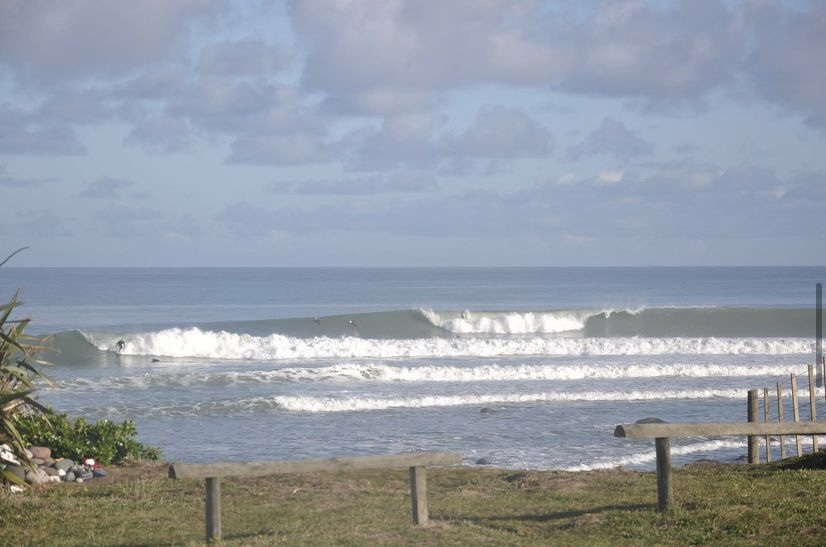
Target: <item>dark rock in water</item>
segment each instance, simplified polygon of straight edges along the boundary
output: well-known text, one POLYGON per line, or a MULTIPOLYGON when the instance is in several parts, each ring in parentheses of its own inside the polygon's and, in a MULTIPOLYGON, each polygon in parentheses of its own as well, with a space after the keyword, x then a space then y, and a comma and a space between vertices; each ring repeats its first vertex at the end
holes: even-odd
POLYGON ((481 458, 477 460, 476 460, 475 464, 478 465, 491 465, 491 461, 489 459, 485 458, 481 458))
POLYGON ((480 411, 480 413, 484 414, 488 414, 495 413, 495 410, 489 407, 483 407, 480 411))
POLYGON ((659 418, 653 417, 649 417, 647 418, 641 419, 636 421, 635 423, 638 424, 644 424, 665 423, 669 423, 659 418))
POLYGON ((33 446, 29 448, 33 458, 43 459, 51 457, 51 451, 48 447, 33 446))
POLYGON ((160 362, 160 359, 156 358, 153 358, 152 361, 154 363, 160 362))

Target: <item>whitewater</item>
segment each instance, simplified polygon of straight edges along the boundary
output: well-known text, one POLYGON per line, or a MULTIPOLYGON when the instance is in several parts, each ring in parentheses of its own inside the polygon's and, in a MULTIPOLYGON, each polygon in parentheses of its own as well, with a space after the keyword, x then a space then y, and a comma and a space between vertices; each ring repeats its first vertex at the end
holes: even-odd
MULTIPOLYGON (((506 468, 586 470, 619 466, 652 469, 653 443, 612 438, 614 426, 652 416, 671 421, 744 421, 747 390, 782 385, 784 396, 790 399, 789 378, 797 375, 800 398, 808 397, 807 365, 814 361, 814 285, 826 278, 826 268, 806 268, 631 268, 185 269, 0 269, 0 287, 8 293, 19 287, 36 333, 49 335, 48 370, 53 383, 40 389, 42 400, 60 411, 93 419, 135 420, 141 442, 162 448, 165 459, 210 462, 380 454, 416 450, 454 450, 462 453, 467 466, 483 460, 506 468)), ((675 439, 674 460, 678 465, 702 458, 736 461, 745 455, 745 439, 675 439)))

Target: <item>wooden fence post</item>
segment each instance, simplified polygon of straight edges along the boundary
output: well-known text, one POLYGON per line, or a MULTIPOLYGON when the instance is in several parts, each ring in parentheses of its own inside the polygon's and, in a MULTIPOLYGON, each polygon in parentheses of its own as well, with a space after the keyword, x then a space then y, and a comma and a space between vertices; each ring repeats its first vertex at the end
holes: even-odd
MULTIPOLYGON (((755 423, 759 420, 757 418, 758 408, 758 394, 757 390, 749 390, 748 395, 747 418, 749 423, 755 423)), ((759 442, 757 437, 751 434, 748 438, 748 464, 759 464, 759 442)))
POLYGON ((427 523, 429 517, 428 512, 426 486, 426 468, 422 466, 420 467, 409 467, 412 504, 412 513, 414 524, 423 525, 427 523))
POLYGON ((666 437, 655 438, 656 460, 658 495, 658 511, 663 512, 672 505, 673 501, 672 474, 670 444, 670 438, 666 437))
MULTIPOLYGON (((814 379, 813 365, 808 365, 809 390, 810 408, 810 417, 811 421, 817 421, 817 416, 815 400, 814 379)), ((818 445, 818 440, 816 435, 812 435, 813 452, 817 452, 819 448, 818 445)))
MULTIPOLYGON (((797 383, 795 374, 791 372, 791 388, 792 392, 793 414, 794 422, 800 422, 799 404, 797 390, 797 383)), ((799 435, 795 435, 796 447, 798 457, 802 455, 802 443, 799 435)))
MULTIPOLYGON (((769 408, 769 391, 768 387, 764 387, 764 422, 768 424, 770 415, 769 408)), ((771 438, 770 434, 765 436, 766 458, 767 463, 772 461, 771 442, 771 438)))
MULTIPOLYGON (((784 421, 784 417, 782 395, 782 386, 779 381, 777 384, 777 399, 778 419, 779 423, 784 421)), ((785 460, 786 456, 785 440, 783 435, 779 435, 780 447, 780 458, 785 460)))
POLYGON ((206 540, 208 542, 214 539, 218 540, 222 537, 221 522, 221 498, 220 477, 214 477, 212 478, 206 478, 206 540))

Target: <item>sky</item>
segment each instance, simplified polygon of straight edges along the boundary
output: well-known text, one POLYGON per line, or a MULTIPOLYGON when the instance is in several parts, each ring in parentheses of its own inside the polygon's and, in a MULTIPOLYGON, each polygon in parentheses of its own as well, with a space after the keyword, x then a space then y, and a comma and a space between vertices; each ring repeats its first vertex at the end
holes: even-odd
POLYGON ((11 266, 124 266, 147 267, 220 266, 618 266, 823 265, 826 246, 826 1, 717 0, 617 1, 383 0, 234 1, 226 0, 0 0, 0 260, 23 245, 30 248, 12 259, 11 266))

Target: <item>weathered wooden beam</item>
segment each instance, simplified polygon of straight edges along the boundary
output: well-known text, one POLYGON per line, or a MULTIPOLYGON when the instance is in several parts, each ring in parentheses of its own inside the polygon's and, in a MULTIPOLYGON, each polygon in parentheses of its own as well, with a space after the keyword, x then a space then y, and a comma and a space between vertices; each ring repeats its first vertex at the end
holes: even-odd
POLYGON ((658 511, 663 512, 673 504, 672 472, 670 446, 670 438, 655 438, 656 459, 658 498, 658 511))
POLYGON ((173 463, 168 467, 168 476, 172 479, 206 479, 205 513, 207 542, 221 539, 221 496, 220 481, 221 477, 258 477, 286 473, 331 472, 350 470, 409 468, 412 505, 412 516, 414 524, 426 524, 428 520, 426 477, 426 466, 462 464, 462 458, 460 453, 427 451, 403 454, 308 460, 245 462, 231 463, 197 464, 173 463))
POLYGON ((772 435, 789 435, 800 434, 819 435, 826 434, 826 421, 812 421, 808 422, 758 423, 734 422, 712 423, 665 423, 623 424, 617 425, 614 432, 614 437, 627 438, 654 438, 693 437, 772 435))
POLYGON ((330 472, 365 469, 417 467, 462 464, 461 454, 453 452, 444 452, 424 451, 404 454, 336 458, 307 460, 294 460, 197 464, 175 463, 170 464, 168 471, 169 478, 176 479, 194 478, 199 479, 222 477, 258 477, 285 473, 330 472))
POLYGON ((414 524, 423 525, 427 523, 428 519, 427 491, 426 480, 426 467, 409 467, 412 504, 412 514, 414 524))
POLYGON ((214 539, 218 540, 222 538, 221 521, 221 497, 220 478, 206 478, 205 499, 206 541, 209 542, 214 539))

